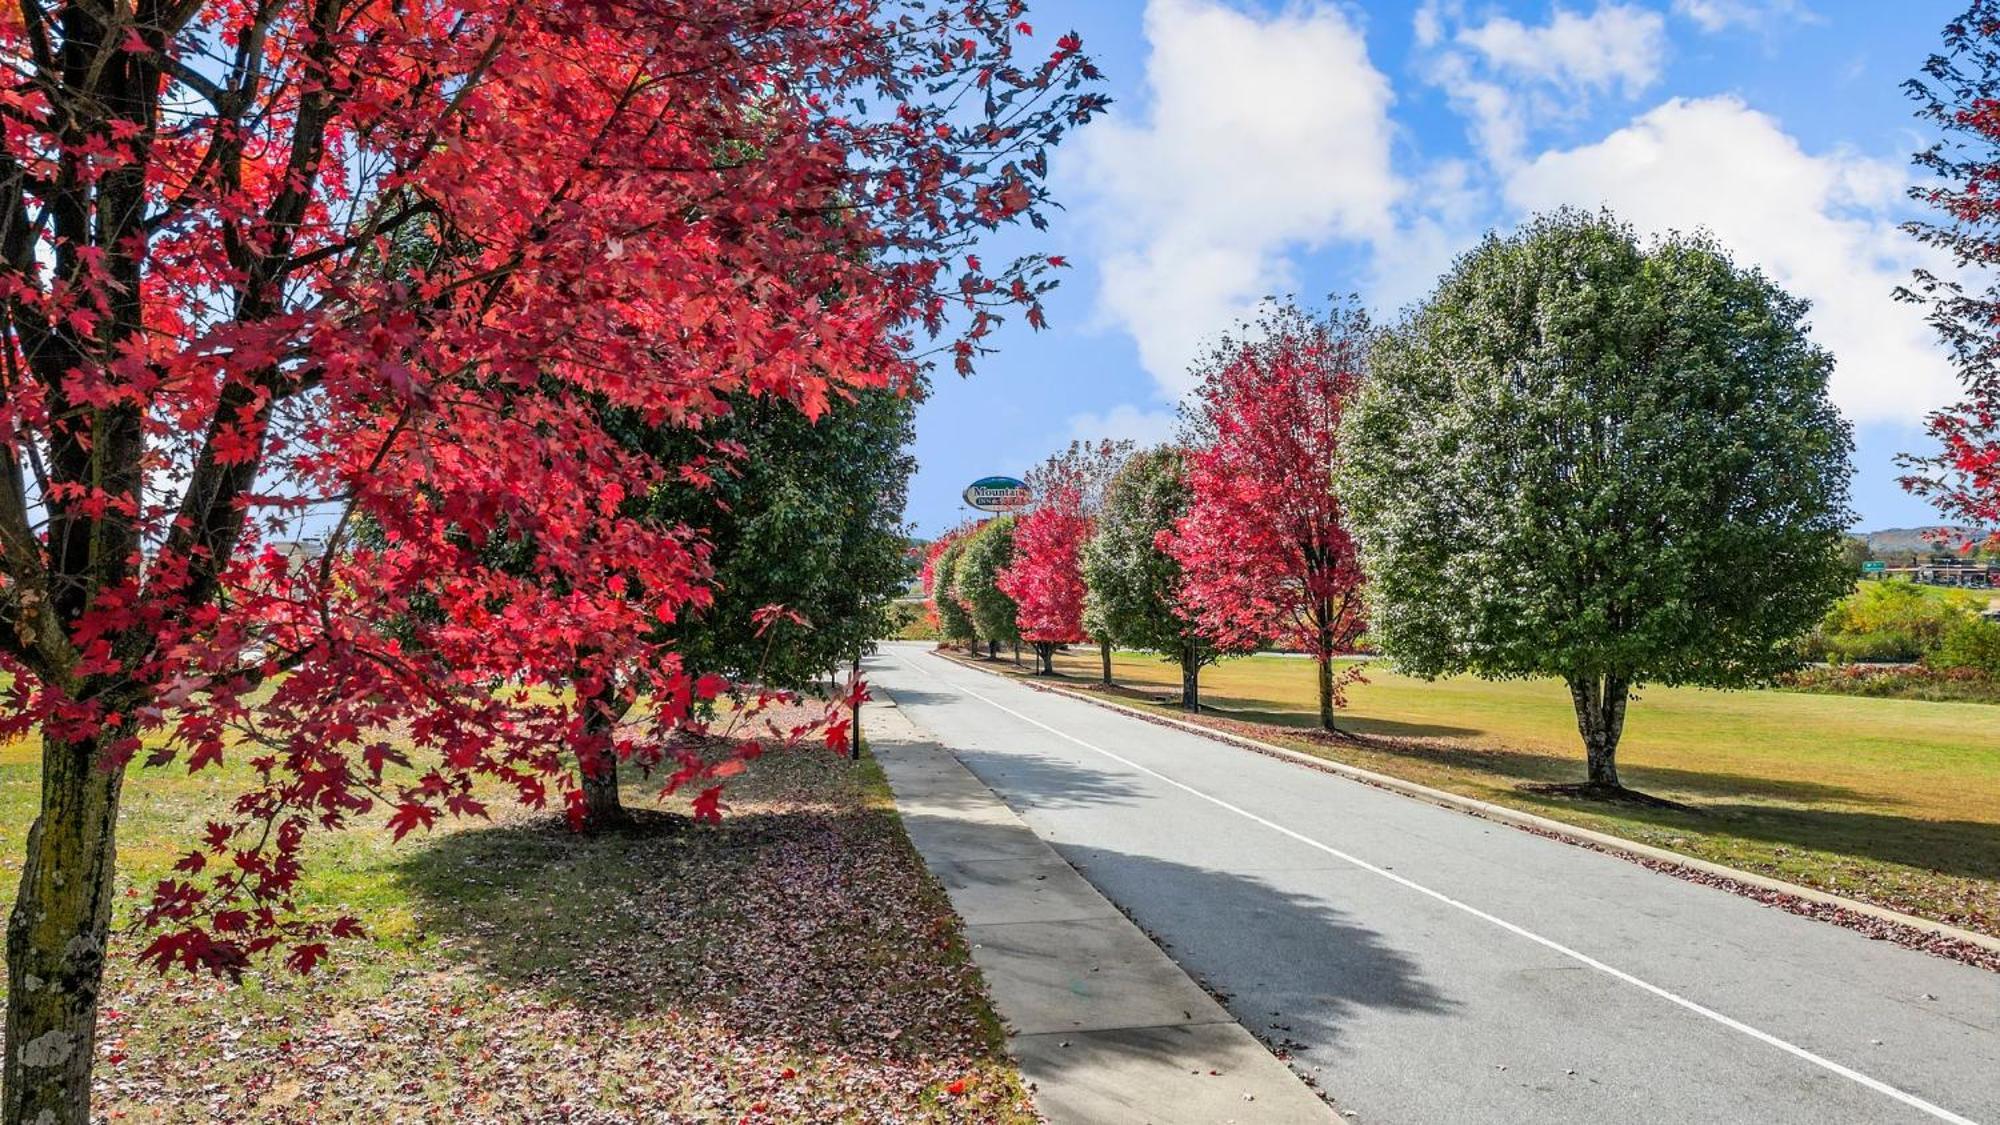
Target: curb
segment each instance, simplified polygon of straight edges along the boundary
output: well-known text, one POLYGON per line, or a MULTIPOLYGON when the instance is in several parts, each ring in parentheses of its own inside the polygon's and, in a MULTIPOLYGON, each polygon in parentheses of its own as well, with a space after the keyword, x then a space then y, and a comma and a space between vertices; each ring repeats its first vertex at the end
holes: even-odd
POLYGON ((1055 694, 1313 768, 1396 793, 1590 849, 1617 855, 1678 877, 1707 876, 1736 885, 1720 887, 1791 911, 1852 928, 1866 928, 1850 920, 1772 902, 1756 892, 1798 900, 1903 929, 1922 936, 1898 942, 1941 956, 2000 971, 2000 939, 1828 892, 1735 868, 1323 758, 1261 740, 1170 717, 1060 686, 1014 677, 940 650, 932 650, 931 655, 986 674, 1016 679, 1032 689, 1055 694))

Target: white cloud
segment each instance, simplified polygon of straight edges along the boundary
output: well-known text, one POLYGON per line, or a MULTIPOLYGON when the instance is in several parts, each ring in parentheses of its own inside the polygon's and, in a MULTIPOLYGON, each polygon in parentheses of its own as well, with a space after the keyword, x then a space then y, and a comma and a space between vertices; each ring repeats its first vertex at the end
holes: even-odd
POLYGON ((1545 24, 1529 25, 1507 16, 1494 16, 1481 23, 1469 22, 1457 0, 1427 0, 1415 14, 1415 36, 1420 47, 1432 51, 1425 75, 1471 123, 1474 140, 1488 161, 1501 168, 1519 161, 1536 126, 1581 116, 1592 97, 1614 92, 1630 98, 1643 92, 1659 80, 1667 48, 1664 18, 1655 10, 1625 3, 1601 2, 1587 15, 1558 6, 1545 24), (1447 25, 1455 25, 1447 41, 1447 25))
POLYGON ((1530 27, 1508 17, 1495 17, 1484 24, 1460 29, 1455 41, 1475 50, 1494 70, 1545 82, 1570 90, 1607 90, 1617 85, 1628 94, 1640 93, 1658 79, 1665 50, 1664 19, 1655 11, 1622 4, 1605 3, 1586 16, 1557 7, 1548 24, 1530 27))
POLYGON ((1814 16, 1800 0, 1674 0, 1673 12, 1692 21, 1704 31, 1714 33, 1737 27, 1754 30, 1766 29, 1783 20, 1811 21, 1814 16))
POLYGON ((1167 442, 1175 436, 1178 426, 1178 415, 1173 409, 1147 409, 1123 403, 1103 413, 1081 413, 1068 418, 1068 432, 1063 440, 1096 441, 1100 440, 1131 441, 1142 448, 1167 442))
POLYGON ((1958 385, 1917 309, 1894 301, 1891 294, 1925 253, 1898 230, 1895 220, 1905 178, 1901 165, 1845 152, 1809 154, 1772 119, 1731 97, 1668 101, 1597 143, 1543 154, 1509 173, 1505 187, 1508 202, 1526 211, 1566 204, 1608 207, 1646 232, 1707 227, 1743 264, 1760 266, 1781 286, 1812 301, 1813 334, 1836 358, 1832 395, 1851 420, 1911 422, 1953 399, 1958 385))
POLYGON ((1016 466, 1013 472, 1026 472, 1073 441, 1092 443, 1104 440, 1131 441, 1138 448, 1148 448, 1172 441, 1178 433, 1179 417, 1175 409, 1121 404, 1102 412, 1085 412, 1074 414, 1063 420, 1060 428, 1040 436, 1031 449, 1024 446, 997 460, 996 464, 1016 466))
POLYGON ((1143 25, 1151 50, 1145 75, 1151 101, 1136 118, 1118 111, 1082 134, 1083 164, 1095 201, 1088 214, 1101 232, 1102 311, 1131 334, 1164 399, 1175 400, 1190 386, 1186 368, 1204 339, 1220 333, 1264 296, 1287 288, 1295 278, 1287 254, 1345 239, 1373 242, 1391 237, 1400 185, 1391 168, 1390 82, 1370 63, 1363 35, 1340 7, 1322 2, 1291 5, 1275 16, 1246 13, 1214 0, 1149 0, 1143 25))
POLYGON ((1464 160, 1448 159, 1434 162, 1417 177, 1396 238, 1375 246, 1363 290, 1373 309, 1388 316, 1428 295, 1456 257, 1476 242, 1492 219, 1491 187, 1479 178, 1473 165, 1464 160))

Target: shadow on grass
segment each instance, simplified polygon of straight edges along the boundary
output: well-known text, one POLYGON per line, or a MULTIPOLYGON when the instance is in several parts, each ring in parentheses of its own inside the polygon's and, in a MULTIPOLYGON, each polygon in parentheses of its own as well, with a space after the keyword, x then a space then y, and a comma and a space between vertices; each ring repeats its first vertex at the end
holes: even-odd
POLYGON ((414 913, 442 957, 482 976, 532 990, 552 1002, 631 1019, 676 1011, 731 1029, 745 1039, 906 1063, 964 1049, 977 991, 940 895, 924 878, 891 812, 871 809, 740 813, 716 825, 691 824, 677 830, 575 836, 553 818, 445 834, 398 866, 395 877, 411 892, 414 913))
MULTIPOLYGON (((1821 802, 1879 805, 1898 803, 1892 796, 1803 779, 1780 779, 1741 774, 1620 763, 1619 772, 1627 787, 1644 792, 1668 792, 1701 799, 1759 798, 1806 803, 1821 802)), ((1493 782, 1502 785, 1569 784, 1582 782, 1585 766, 1581 750, 1573 757, 1494 748, 1413 743, 1386 738, 1367 738, 1359 745, 1367 750, 1412 762, 1493 775, 1493 782)))
MULTIPOLYGON (((1531 795, 1527 803, 1549 811, 1574 810, 1612 815, 1621 820, 1689 834, 1715 834, 1795 849, 1885 862, 1942 875, 2000 883, 2000 825, 1962 820, 1937 820, 1849 810, 1802 808, 1737 801, 1704 803, 1697 814, 1629 806, 1608 807, 1597 803, 1561 800, 1531 795)), ((1988 898, 2000 903, 2000 888, 1993 888, 1988 898)))
MULTIPOLYGON (((1314 713, 1253 707, 1257 701, 1219 696, 1215 707, 1203 709, 1209 717, 1274 728, 1272 736, 1305 740, 1325 749, 1357 749, 1390 756, 1416 764, 1489 774, 1496 785, 1580 783, 1585 765, 1580 748, 1574 757, 1431 740, 1466 739, 1484 733, 1476 729, 1436 724, 1409 723, 1340 714, 1336 721, 1344 734, 1361 736, 1355 741, 1332 740, 1318 729, 1314 713)), ((1700 798, 1763 798, 1802 802, 1840 802, 1875 805, 1897 803, 1887 795, 1802 779, 1775 779, 1742 774, 1620 764, 1627 785, 1640 791, 1663 790, 1700 798)), ((1158 703, 1160 697, 1148 691, 1120 688, 1108 694, 1158 703)))
MULTIPOLYGON (((1390 738, 1458 738, 1476 736, 1482 732, 1472 728, 1436 723, 1415 723, 1357 716, 1344 712, 1336 712, 1336 725, 1342 732, 1390 738)), ((1319 729, 1317 712, 1271 709, 1257 705, 1260 701, 1223 696, 1204 696, 1204 710, 1234 720, 1315 731, 1319 729)))

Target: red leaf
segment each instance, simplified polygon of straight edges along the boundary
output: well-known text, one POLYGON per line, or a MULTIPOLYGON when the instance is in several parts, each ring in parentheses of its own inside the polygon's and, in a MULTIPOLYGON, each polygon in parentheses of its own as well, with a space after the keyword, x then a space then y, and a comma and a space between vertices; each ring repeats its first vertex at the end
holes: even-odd
POLYGON ((416 803, 404 803, 399 806, 388 822, 394 840, 400 841, 407 833, 418 827, 429 829, 437 819, 437 812, 428 806, 416 803))

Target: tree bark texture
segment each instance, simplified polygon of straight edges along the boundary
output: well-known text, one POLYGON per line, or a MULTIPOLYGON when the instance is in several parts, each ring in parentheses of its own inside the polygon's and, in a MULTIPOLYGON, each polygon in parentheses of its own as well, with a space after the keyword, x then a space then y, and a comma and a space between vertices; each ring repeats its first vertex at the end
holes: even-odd
POLYGON ((1622 788, 1616 766, 1616 751, 1622 732, 1630 686, 1628 679, 1615 675, 1567 677, 1576 713, 1578 728, 1585 746, 1588 784, 1609 788, 1622 788))
POLYGON ((619 785, 619 766, 612 733, 633 704, 615 684, 607 682, 591 700, 584 718, 584 746, 577 751, 584 812, 583 831, 595 832, 625 827, 633 823, 630 813, 622 803, 619 785))
POLYGON ((114 891, 115 825, 124 771, 103 766, 101 750, 123 732, 108 730, 95 739, 75 743, 43 738, 42 808, 29 830, 19 892, 9 920, 7 942, 8 994, 5 1034, 3 1121, 28 1125, 88 1125, 99 994, 114 891))

